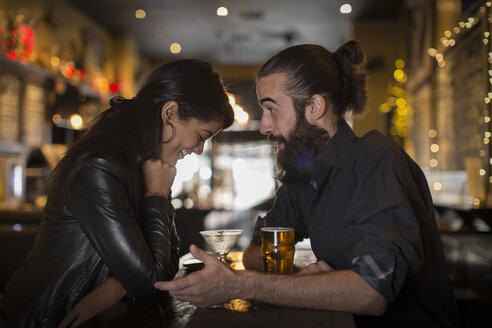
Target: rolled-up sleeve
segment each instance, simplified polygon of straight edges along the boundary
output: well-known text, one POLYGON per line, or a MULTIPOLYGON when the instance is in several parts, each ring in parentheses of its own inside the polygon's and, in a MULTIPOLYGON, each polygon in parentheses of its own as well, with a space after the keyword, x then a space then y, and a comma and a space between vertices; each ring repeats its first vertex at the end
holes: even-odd
POLYGON ((414 178, 403 156, 393 150, 385 150, 375 154, 371 154, 371 158, 363 161, 365 167, 354 171, 360 173, 352 181, 354 188, 345 218, 347 222, 347 228, 344 249, 346 255, 351 264, 351 269, 358 274, 390 303, 394 301, 401 289, 408 274, 417 275, 423 264, 423 249, 420 228, 421 223, 414 209, 427 206, 422 199, 414 178))
MULTIPOLYGON (((398 281, 393 276, 395 272, 395 263, 396 257, 390 254, 384 253, 377 253, 379 254, 365 255, 356 257, 351 261, 352 270, 360 275, 364 281, 379 293, 384 296, 389 303, 393 302, 395 295, 393 285, 393 281, 398 281)), ((399 270, 404 272, 405 270, 399 270)))

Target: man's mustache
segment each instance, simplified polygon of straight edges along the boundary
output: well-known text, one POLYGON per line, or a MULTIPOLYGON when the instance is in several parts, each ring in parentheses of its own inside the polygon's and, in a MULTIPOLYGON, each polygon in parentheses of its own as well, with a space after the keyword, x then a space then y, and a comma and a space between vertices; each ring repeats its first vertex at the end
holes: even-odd
POLYGON ((281 136, 276 136, 269 134, 267 137, 268 142, 273 143, 277 143, 281 142, 285 144, 288 142, 281 136))

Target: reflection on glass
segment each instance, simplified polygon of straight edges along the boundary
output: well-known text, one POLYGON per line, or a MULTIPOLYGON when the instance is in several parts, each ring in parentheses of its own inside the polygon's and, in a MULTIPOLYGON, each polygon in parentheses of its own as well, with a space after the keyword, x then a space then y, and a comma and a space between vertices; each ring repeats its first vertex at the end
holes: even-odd
POLYGON ((243 230, 239 229, 226 229, 222 230, 214 230, 200 231, 200 233, 221 261, 226 262, 227 258, 227 255, 231 249, 236 243, 243 230))

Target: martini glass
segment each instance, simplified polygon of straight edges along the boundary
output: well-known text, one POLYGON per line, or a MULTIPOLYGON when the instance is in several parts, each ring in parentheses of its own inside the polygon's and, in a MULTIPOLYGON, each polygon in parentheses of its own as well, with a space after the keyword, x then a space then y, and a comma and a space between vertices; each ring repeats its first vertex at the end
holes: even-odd
POLYGON ((238 229, 223 229, 221 230, 212 230, 200 231, 200 233, 215 253, 218 258, 224 262, 226 262, 227 255, 231 249, 235 244, 237 240, 243 231, 244 230, 238 229))

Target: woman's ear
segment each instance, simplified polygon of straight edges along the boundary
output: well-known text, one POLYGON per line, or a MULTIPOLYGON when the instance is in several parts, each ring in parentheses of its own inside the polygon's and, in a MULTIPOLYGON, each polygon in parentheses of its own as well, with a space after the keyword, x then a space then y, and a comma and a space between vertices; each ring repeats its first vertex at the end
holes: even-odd
POLYGON ((327 109, 327 103, 324 97, 318 94, 314 94, 311 98, 308 104, 305 109, 306 120, 311 124, 313 124, 321 118, 322 118, 325 113, 327 109))
POLYGON ((161 112, 161 116, 164 123, 171 121, 178 118, 178 105, 176 101, 167 101, 162 107, 161 112))

